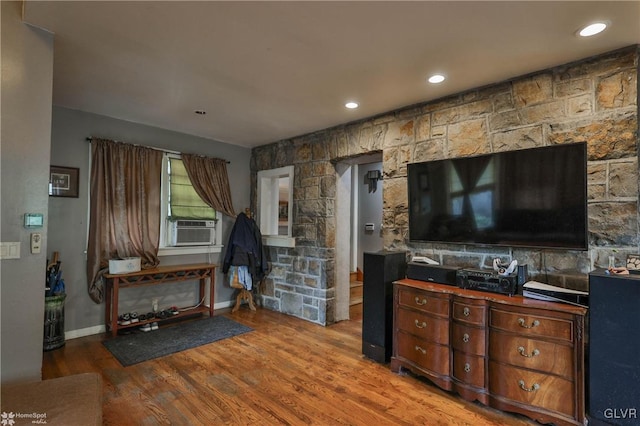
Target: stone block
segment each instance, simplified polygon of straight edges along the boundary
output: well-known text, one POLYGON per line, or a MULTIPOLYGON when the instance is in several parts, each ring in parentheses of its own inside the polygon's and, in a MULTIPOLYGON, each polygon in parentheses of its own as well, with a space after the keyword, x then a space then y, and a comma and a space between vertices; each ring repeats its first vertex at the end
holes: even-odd
POLYGON ((587 142, 588 161, 623 158, 637 156, 637 118, 633 116, 623 116, 615 118, 596 120, 583 126, 573 127, 560 124, 550 126, 549 143, 556 144, 578 142, 587 142))
POLYGON ((374 125, 372 137, 372 144, 371 149, 373 152, 382 150, 384 145, 385 135, 386 137, 387 125, 385 124, 378 124, 374 125))
POLYGON ((413 157, 413 161, 419 162, 442 159, 446 158, 445 154, 445 150, 446 142, 444 139, 432 139, 427 141, 418 143, 415 145, 413 157))
POLYGON ((553 96, 553 90, 552 77, 551 73, 545 73, 517 80, 513 82, 513 95, 516 106, 522 108, 543 103, 549 101, 553 96))
POLYGON ((522 119, 523 124, 532 124, 544 122, 548 122, 552 123, 560 121, 566 116, 565 105, 564 101, 560 100, 560 101, 549 102, 520 109, 519 113, 522 119))
POLYGON ((281 311, 283 313, 295 316, 301 317, 303 316, 303 312, 302 295, 288 292, 283 292, 280 299, 281 311))
POLYGON ((335 175, 335 169, 333 165, 328 161, 317 161, 312 164, 312 170, 313 176, 323 177, 329 175, 335 175))
POLYGON ((339 132, 336 136, 336 157, 338 158, 349 157, 349 143, 348 138, 346 133, 343 128, 343 130, 339 132))
POLYGON ((417 142, 424 141, 431 138, 431 114, 422 114, 416 118, 415 125, 415 132, 416 134, 415 139, 417 142))
POLYGON ((388 179, 383 180, 383 209, 392 209, 396 212, 398 208, 405 210, 408 208, 408 191, 406 179, 400 178, 388 179))
POLYGON ((303 296, 303 304, 305 305, 309 305, 317 307, 318 305, 318 299, 310 296, 303 296))
POLYGON ((575 97, 569 99, 567 104, 568 116, 587 116, 593 113, 593 105, 591 93, 586 95, 575 97))
POLYGON ((329 158, 327 146, 321 139, 311 145, 312 153, 312 158, 314 161, 323 160, 328 160, 329 158))
POLYGON ((302 316, 303 318, 312 322, 317 322, 319 318, 319 315, 318 308, 313 306, 307 305, 303 305, 303 309, 302 316))
POLYGON ((269 297, 265 297, 263 294, 262 299, 262 306, 267 309, 278 312, 281 312, 280 307, 280 300, 275 298, 269 297))
POLYGON ((485 99, 472 102, 468 102, 457 106, 440 111, 436 111, 432 115, 433 126, 444 125, 448 125, 459 122, 477 119, 493 112, 493 105, 490 99, 485 99))
POLYGON ((501 112, 509 110, 513 110, 515 105, 512 94, 511 92, 501 93, 497 94, 491 98, 493 106, 493 112, 501 112))
POLYGON ((611 198, 625 198, 629 197, 636 198, 638 197, 638 167, 637 162, 635 159, 631 161, 619 162, 613 162, 610 164, 609 179, 609 194, 611 198))
POLYGON ((334 173, 333 175, 321 177, 320 181, 319 196, 322 198, 335 198, 336 190, 336 177, 334 173))
POLYGON ((263 285, 261 290, 261 294, 265 296, 273 297, 275 293, 275 288, 274 279, 270 278, 265 278, 263 282, 263 285))
POLYGON ((319 186, 309 186, 304 188, 304 199, 309 200, 314 200, 320 198, 320 190, 319 186))
POLYGON ((308 260, 305 258, 296 257, 293 262, 293 270, 294 272, 306 274, 308 270, 308 260))
POLYGON ((489 153, 490 149, 485 119, 476 119, 450 125, 448 129, 449 157, 463 157, 489 153))
POLYGON ((588 205, 588 216, 589 224, 590 244, 600 246, 610 245, 617 246, 634 246, 638 245, 638 209, 637 202, 604 202, 602 203, 594 203, 588 205))
POLYGON ((591 78, 578 78, 580 79, 575 79, 563 81, 559 81, 555 82, 554 87, 554 97, 558 98, 589 94, 590 95, 593 91, 593 86, 591 78))
POLYGON ((538 147, 543 145, 542 127, 538 125, 537 126, 533 126, 495 133, 491 136, 492 142, 493 152, 499 152, 538 147))
POLYGON ((489 126, 492 131, 496 131, 508 129, 519 126, 523 124, 522 118, 517 110, 508 110, 500 112, 489 115, 489 126))
POLYGON ((308 262, 308 274, 317 277, 321 276, 323 268, 323 262, 318 259, 309 259, 308 262))
POLYGON ((617 108, 621 108, 633 105, 637 105, 637 71, 633 70, 623 70, 623 71, 604 77, 598 81, 596 89, 596 100, 598 110, 603 110, 617 108))
POLYGON ((301 143, 297 143, 295 147, 294 163, 304 163, 308 162, 312 160, 312 156, 311 145, 307 142, 303 142, 301 143))
POLYGON ((442 138, 447 136, 447 126, 443 125, 444 126, 432 126, 431 131, 431 137, 434 138, 442 138))
POLYGON ((413 119, 408 121, 397 121, 388 123, 388 129, 385 135, 383 146, 385 148, 412 143, 415 141, 414 123, 413 119))

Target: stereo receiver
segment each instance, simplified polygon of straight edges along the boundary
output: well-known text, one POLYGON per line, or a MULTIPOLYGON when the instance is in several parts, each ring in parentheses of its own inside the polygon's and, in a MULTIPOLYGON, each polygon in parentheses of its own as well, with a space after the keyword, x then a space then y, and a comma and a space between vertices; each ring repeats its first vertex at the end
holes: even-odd
POLYGON ((500 275, 494 272, 490 271, 467 269, 459 269, 456 274, 456 281, 459 288, 483 291, 509 295, 513 295, 517 293, 518 285, 518 274, 514 273, 506 275, 500 275))

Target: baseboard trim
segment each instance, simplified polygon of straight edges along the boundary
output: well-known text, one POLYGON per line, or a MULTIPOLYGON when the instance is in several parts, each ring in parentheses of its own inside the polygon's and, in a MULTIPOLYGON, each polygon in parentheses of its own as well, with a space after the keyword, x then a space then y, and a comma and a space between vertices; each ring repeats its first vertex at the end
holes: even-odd
MULTIPOLYGON (((65 334, 65 340, 70 340, 97 334, 106 333, 106 325, 99 325, 81 329, 66 331, 65 334)), ((225 301, 225 302, 214 303, 214 310, 222 309, 230 307, 235 304, 235 301, 225 301)))
POLYGON ((65 334, 65 340, 69 340, 77 338, 84 337, 92 335, 104 333, 106 330, 106 325, 95 326, 76 330, 66 331, 65 334))

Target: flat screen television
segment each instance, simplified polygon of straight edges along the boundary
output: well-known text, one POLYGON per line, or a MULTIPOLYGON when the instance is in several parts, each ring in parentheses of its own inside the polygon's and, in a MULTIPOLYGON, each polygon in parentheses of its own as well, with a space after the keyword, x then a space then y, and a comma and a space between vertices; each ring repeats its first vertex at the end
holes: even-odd
POLYGON ((435 242, 570 249, 584 250, 588 248, 586 172, 587 162, 586 143, 573 143, 468 157, 408 164, 409 228, 409 240, 416 242, 435 242))

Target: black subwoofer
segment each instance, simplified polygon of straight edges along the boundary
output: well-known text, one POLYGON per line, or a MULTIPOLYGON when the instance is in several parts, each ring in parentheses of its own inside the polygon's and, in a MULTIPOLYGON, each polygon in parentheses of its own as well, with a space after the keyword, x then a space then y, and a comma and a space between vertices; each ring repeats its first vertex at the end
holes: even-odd
POLYGON ((587 393, 589 425, 640 425, 640 330, 640 278, 636 275, 610 275, 601 270, 589 274, 589 328, 587 393))
POLYGON ((370 253, 364 252, 363 257, 363 302, 362 337, 362 353, 367 357, 379 363, 385 363, 390 360, 392 348, 393 304, 393 282, 406 277, 407 264, 405 252, 399 252, 379 251, 381 252, 370 253))

